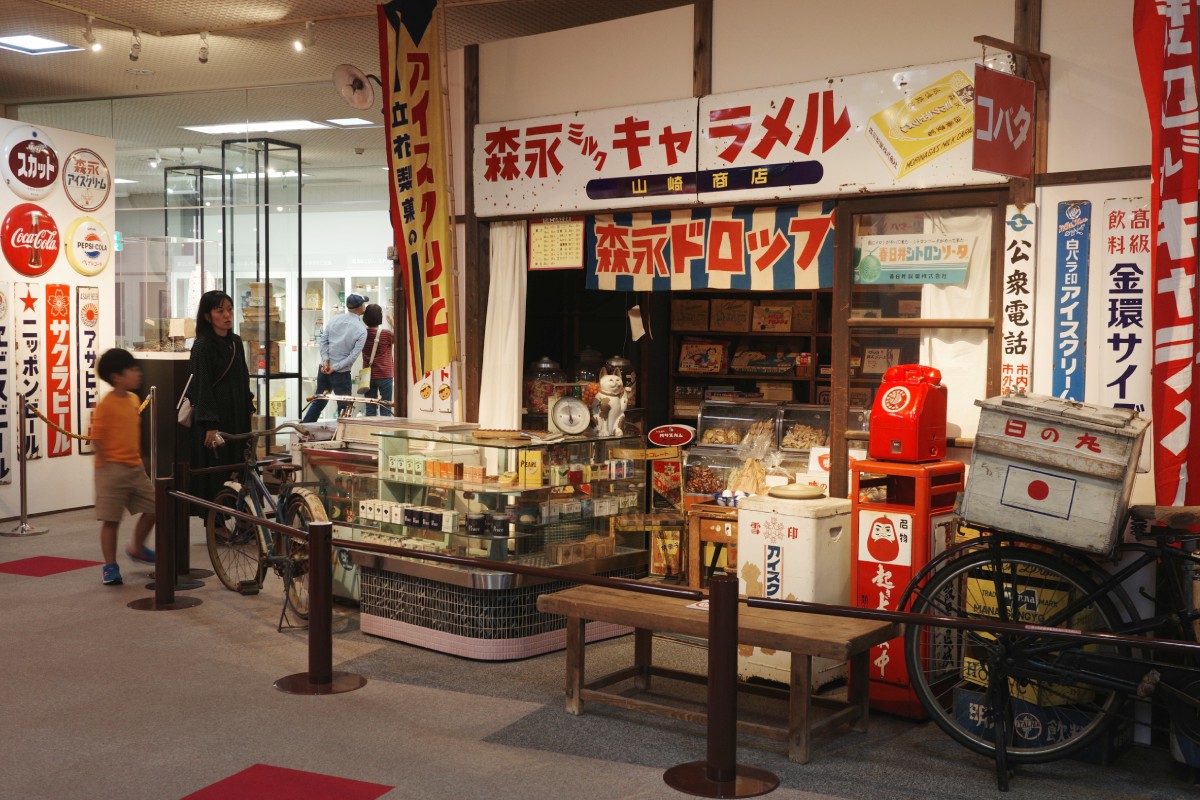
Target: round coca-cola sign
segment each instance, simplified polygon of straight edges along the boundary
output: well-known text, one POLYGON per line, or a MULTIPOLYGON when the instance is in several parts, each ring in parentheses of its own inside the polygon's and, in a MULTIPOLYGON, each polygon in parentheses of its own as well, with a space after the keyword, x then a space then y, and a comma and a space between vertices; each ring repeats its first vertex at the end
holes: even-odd
POLYGON ((60 245, 59 231, 53 218, 41 207, 32 203, 23 203, 12 208, 5 217, 0 228, 0 246, 9 265, 20 274, 29 277, 37 277, 47 272, 54 264, 58 256, 60 245))
POLYGON ((6 184, 19 196, 27 200, 39 200, 51 192, 59 178, 59 159, 52 142, 42 130, 29 126, 22 126, 12 130, 4 140, 3 171, 6 184))
POLYGON ((669 424, 656 427, 650 430, 647 435, 647 440, 652 444, 659 446, 685 446, 693 441, 695 434, 695 430, 692 426, 675 424, 669 424))

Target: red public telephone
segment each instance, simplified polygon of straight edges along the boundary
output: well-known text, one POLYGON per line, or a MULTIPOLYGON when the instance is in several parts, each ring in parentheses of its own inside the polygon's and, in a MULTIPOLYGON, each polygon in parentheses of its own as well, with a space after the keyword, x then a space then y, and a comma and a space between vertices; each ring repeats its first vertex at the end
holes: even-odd
POLYGON ((915 364, 893 366, 887 370, 875 398, 870 419, 869 454, 872 459, 908 462, 936 461, 945 458, 946 446, 947 391, 941 383, 941 372, 936 368, 915 364))

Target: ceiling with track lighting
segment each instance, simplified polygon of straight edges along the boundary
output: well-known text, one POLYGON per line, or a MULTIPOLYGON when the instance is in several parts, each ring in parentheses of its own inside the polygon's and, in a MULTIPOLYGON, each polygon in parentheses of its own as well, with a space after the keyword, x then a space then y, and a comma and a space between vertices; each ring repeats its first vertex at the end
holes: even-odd
MULTIPOLYGON (((153 172, 165 165, 211 163, 222 139, 232 136, 184 130, 185 126, 271 120, 335 120, 380 113, 355 111, 344 104, 330 82, 334 66, 348 62, 371 74, 379 71, 374 0, 1 0, 0 37, 30 33, 81 49, 33 56, 0 48, 0 106, 22 106, 21 117, 37 124, 111 136, 118 141, 117 175, 161 188, 163 180, 153 172), (93 53, 86 38, 89 31, 101 48, 93 53)), ((691 0, 444 0, 447 49, 563 29, 687 5, 691 0)), ((278 137, 301 145, 308 181, 383 184, 385 153, 380 128, 330 125, 321 129, 280 133, 278 137)))

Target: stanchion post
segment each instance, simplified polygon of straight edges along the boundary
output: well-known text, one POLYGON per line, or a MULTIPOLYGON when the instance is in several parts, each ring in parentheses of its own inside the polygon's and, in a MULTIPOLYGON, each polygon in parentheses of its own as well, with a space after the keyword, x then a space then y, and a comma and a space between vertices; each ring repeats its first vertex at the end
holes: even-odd
POLYGON ((199 605, 202 601, 193 597, 175 597, 174 550, 175 502, 171 496, 172 479, 168 477, 154 478, 155 492, 155 543, 154 596, 133 601, 127 604, 129 608, 140 610, 174 610, 199 605))
POLYGON ((707 742, 706 760, 681 764, 671 768, 664 774, 664 782, 678 791, 702 797, 721 798, 740 798, 757 796, 773 791, 779 784, 777 776, 765 770, 736 763, 738 581, 735 577, 720 572, 709 579, 709 608, 707 742))
POLYGON ((309 680, 315 684, 329 684, 332 679, 332 571, 331 554, 332 524, 328 522, 314 522, 309 527, 308 540, 309 562, 308 568, 309 590, 309 629, 308 638, 309 660, 309 680))
POLYGON ((17 393, 18 416, 18 435, 17 439, 18 449, 20 520, 17 526, 11 530, 0 534, 6 536, 29 536, 47 533, 47 528, 37 528, 28 524, 26 463, 25 440, 26 395, 17 393))
POLYGON ((174 603, 175 595, 174 556, 175 552, 174 541, 174 515, 175 503, 169 495, 172 482, 170 478, 155 478, 156 515, 155 536, 155 601, 160 604, 174 603))
POLYGON ((151 386, 149 390, 149 397, 150 401, 148 407, 150 415, 149 420, 150 442, 150 473, 151 477, 157 480, 159 476, 157 465, 158 463, 158 441, 156 395, 157 395, 156 386, 151 386))
MULTIPOLYGON (((182 584, 186 585, 193 582, 187 579, 195 579, 211 577, 215 574, 212 570, 199 568, 193 569, 190 565, 191 537, 190 532, 192 507, 186 502, 175 502, 176 525, 175 548, 176 557, 175 570, 177 578, 177 589, 182 584)), ((186 494, 190 492, 190 468, 188 462, 174 462, 172 475, 176 491, 186 494)))
POLYGON ((274 686, 281 691, 293 694, 318 695, 342 693, 360 688, 366 684, 366 679, 356 674, 332 670, 332 522, 310 522, 308 529, 308 564, 307 575, 309 586, 308 672, 291 674, 276 681, 274 686))

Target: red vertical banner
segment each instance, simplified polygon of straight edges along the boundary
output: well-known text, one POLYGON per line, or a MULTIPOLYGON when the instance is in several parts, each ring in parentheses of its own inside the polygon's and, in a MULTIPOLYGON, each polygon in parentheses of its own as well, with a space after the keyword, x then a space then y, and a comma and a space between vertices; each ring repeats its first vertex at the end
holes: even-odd
MULTIPOLYGON (((46 289, 46 356, 45 363, 46 385, 46 415, 52 423, 65 431, 71 431, 71 389, 70 370, 71 340, 70 287, 62 284, 47 284, 46 289)), ((52 426, 48 432, 48 456, 53 458, 72 454, 71 438, 52 426)))
POLYGON ((1200 179, 1200 117, 1197 40, 1200 15, 1197 0, 1135 0, 1133 22, 1134 42, 1149 115, 1152 138, 1151 227, 1155 234, 1151 270, 1153 337, 1153 425, 1156 502, 1161 505, 1200 505, 1200 446, 1192 446, 1193 414, 1200 405, 1200 365, 1196 365, 1197 317, 1197 198, 1200 179))
POLYGON ((450 202, 442 59, 439 31, 441 10, 437 0, 391 0, 378 6, 381 65, 383 69, 384 114, 391 176, 391 215, 394 238, 404 272, 410 363, 414 381, 424 374, 448 366, 456 357, 454 322, 454 232, 450 202))

